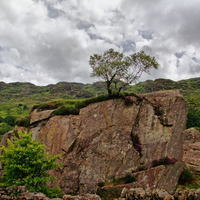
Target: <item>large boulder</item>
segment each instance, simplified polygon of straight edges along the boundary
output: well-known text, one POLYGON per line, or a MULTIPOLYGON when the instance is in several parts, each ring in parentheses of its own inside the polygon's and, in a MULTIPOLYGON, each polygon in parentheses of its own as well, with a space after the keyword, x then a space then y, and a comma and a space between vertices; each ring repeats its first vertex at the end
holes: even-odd
POLYGON ((52 172, 58 179, 51 185, 58 185, 63 189, 65 193, 75 193, 84 194, 97 192, 98 184, 106 181, 123 177, 127 174, 131 174, 136 176, 136 180, 133 184, 134 187, 141 187, 148 190, 156 188, 164 189, 168 192, 173 193, 182 169, 182 161, 183 150, 182 146, 183 142, 183 131, 185 127, 187 115, 187 108, 186 103, 178 91, 163 91, 149 94, 143 94, 133 97, 129 97, 128 106, 123 99, 114 99, 92 104, 80 110, 80 115, 58 116, 51 116, 50 112, 40 121, 39 113, 35 112, 31 113, 31 122, 38 122, 32 124, 31 130, 35 139, 40 141, 46 145, 46 150, 51 154, 61 154, 62 167, 52 172), (163 163, 167 159, 172 162, 163 163))
POLYGON ((200 132, 193 128, 191 128, 184 131, 184 136, 183 151, 184 149, 183 159, 182 159, 186 164, 189 168, 191 170, 197 173, 200 173, 200 132))

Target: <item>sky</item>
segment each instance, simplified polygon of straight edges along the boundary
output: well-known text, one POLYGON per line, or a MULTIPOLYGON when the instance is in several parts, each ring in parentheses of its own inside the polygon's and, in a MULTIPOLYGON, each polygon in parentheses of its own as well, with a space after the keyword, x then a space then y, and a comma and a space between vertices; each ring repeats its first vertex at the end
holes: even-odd
POLYGON ((150 75, 144 73, 139 80, 144 81, 150 79, 164 78, 176 81, 200 76, 200 0, 87 0, 0 0, 0 80, 7 83, 14 82, 30 82, 36 85, 43 85, 54 84, 62 81, 71 82, 92 83, 100 80, 99 79, 90 77, 91 69, 89 62, 90 55, 97 54, 102 54, 109 49, 112 48, 116 51, 122 52, 126 55, 130 55, 144 49, 145 53, 155 57, 159 64, 159 69, 150 71, 150 75))

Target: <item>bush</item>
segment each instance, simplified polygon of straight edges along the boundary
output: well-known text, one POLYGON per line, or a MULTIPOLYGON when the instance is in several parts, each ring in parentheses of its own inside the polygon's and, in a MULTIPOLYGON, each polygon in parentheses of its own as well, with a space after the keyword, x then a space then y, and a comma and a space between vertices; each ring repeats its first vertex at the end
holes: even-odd
POLYGON ((12 116, 8 116, 4 118, 3 121, 11 126, 15 126, 16 117, 12 116))
POLYGON ((154 160, 152 163, 152 167, 155 167, 161 165, 165 165, 174 164, 177 160, 174 158, 173 158, 166 157, 162 158, 158 160, 154 160))
POLYGON ((182 173, 181 174, 179 178, 179 184, 185 185, 190 184, 191 184, 196 181, 196 179, 192 172, 188 169, 186 169, 184 168, 182 173))
POLYGON ((40 111, 46 110, 50 110, 58 108, 58 107, 63 105, 63 103, 59 102, 47 102, 45 103, 33 106, 31 109, 32 112, 34 110, 37 109, 40 111))
POLYGON ((14 128, 9 125, 3 122, 1 123, 0 124, 0 135, 3 135, 9 131, 10 131, 14 128))
POLYGON ((99 182, 97 185, 99 186, 97 187, 101 187, 109 185, 117 185, 131 183, 135 181, 135 177, 134 176, 130 174, 126 174, 126 175, 125 177, 117 178, 113 178, 112 180, 103 182, 99 182))
POLYGON ((54 169, 61 164, 55 162, 61 155, 54 156, 48 155, 50 154, 44 152, 45 146, 34 140, 32 140, 31 133, 27 134, 26 132, 19 132, 20 139, 16 137, 13 144, 8 138, 8 147, 4 146, 0 147, 2 151, 3 149, 3 153, 0 157, 4 166, 4 174, 2 178, 3 181, 2 186, 29 186, 30 190, 39 192, 43 192, 48 191, 47 185, 46 185, 48 181, 52 181, 54 178, 46 171, 54 169))
POLYGON ((71 106, 61 106, 55 111, 55 115, 70 115, 70 114, 74 115, 78 115, 79 113, 79 109, 71 106))
POLYGON ((198 110, 193 109, 195 108, 189 108, 187 116, 187 120, 186 127, 187 129, 193 127, 200 127, 200 112, 198 112, 198 110))
POLYGON ((130 96, 126 96, 124 102, 126 103, 124 104, 128 106, 133 104, 134 102, 132 97, 130 96))
POLYGON ((30 116, 26 116, 23 118, 17 119, 16 122, 17 127, 18 126, 29 127, 30 125, 30 116))
POLYGON ((115 185, 124 184, 131 183, 135 181, 135 177, 134 176, 130 174, 126 174, 126 176, 121 178, 115 179, 113 179, 113 184, 115 185))

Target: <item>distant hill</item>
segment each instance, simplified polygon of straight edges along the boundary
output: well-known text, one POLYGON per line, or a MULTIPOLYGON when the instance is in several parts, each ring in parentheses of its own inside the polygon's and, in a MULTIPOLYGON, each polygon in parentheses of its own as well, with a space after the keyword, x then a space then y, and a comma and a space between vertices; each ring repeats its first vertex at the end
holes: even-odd
MULTIPOLYGON (((45 86, 37 86, 31 83, 20 83, 22 82, 8 83, 0 82, 0 136, 4 132, 10 130, 13 126, 15 120, 24 116, 29 115, 31 108, 33 105, 51 101, 54 100, 60 100, 64 101, 76 99, 83 99, 97 96, 103 94, 107 92, 105 82, 96 82, 92 84, 73 83, 65 82, 60 82, 56 84, 52 84, 45 86)), ((189 110, 189 114, 192 116, 190 125, 187 127, 195 126, 200 127, 200 78, 186 79, 188 80, 175 81, 168 79, 163 79, 149 80, 133 85, 127 86, 124 91, 137 94, 142 93, 147 93, 162 90, 170 90, 179 89, 183 95, 188 104, 189 110), (192 122, 197 121, 194 123, 192 122)))

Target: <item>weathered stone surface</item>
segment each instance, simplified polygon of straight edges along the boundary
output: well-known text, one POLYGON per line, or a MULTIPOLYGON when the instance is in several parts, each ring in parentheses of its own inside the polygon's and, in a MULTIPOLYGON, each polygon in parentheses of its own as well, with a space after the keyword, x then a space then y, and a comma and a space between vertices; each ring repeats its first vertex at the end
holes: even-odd
MULTIPOLYGON (((182 165, 178 162, 175 165, 152 167, 153 161, 166 157, 173 158, 179 161, 182 159, 182 150, 183 137, 182 132, 185 127, 187 112, 186 103, 178 91, 165 91, 148 94, 143 94, 138 97, 133 97, 133 104, 126 106, 123 99, 116 99, 92 104, 80 110, 80 114, 75 116, 54 116, 38 127, 32 127, 30 131, 33 131, 34 138, 44 143, 48 152, 52 154, 62 154, 63 166, 51 173, 58 178, 52 185, 58 185, 63 189, 65 193, 72 193, 79 192, 80 195, 88 193, 95 193, 97 189, 97 184, 115 178, 119 178, 131 173, 136 173, 136 180, 133 184, 148 190, 154 188, 154 184, 160 188, 172 193, 175 188, 180 171, 175 173, 176 166, 182 165), (149 169, 145 172, 138 172, 142 168, 149 169), (137 144, 135 137, 138 136, 139 140, 137 144), (139 145, 141 152, 136 148, 139 145), (169 177, 173 175, 173 178, 169 177)), ((34 112, 30 114, 32 119, 31 123, 37 125, 39 121, 50 117, 52 111, 46 112, 45 117, 40 117, 40 113, 34 112)))
POLYGON ((190 169, 191 170, 195 172, 200 173, 200 132, 193 128, 192 128, 185 130, 183 134, 184 134, 184 138, 183 149, 184 150, 183 155, 183 162, 185 162, 190 169))
POLYGON ((156 189, 151 192, 151 194, 145 196, 145 198, 144 199, 144 194, 146 194, 146 191, 141 188, 133 188, 127 189, 127 187, 124 191, 124 189, 122 190, 123 196, 122 194, 120 195, 124 197, 119 198, 119 200, 133 200, 131 199, 138 200, 143 200, 141 199, 150 200, 198 200, 200 199, 199 192, 200 194, 200 189, 197 190, 191 189, 192 190, 188 189, 184 190, 179 188, 180 189, 177 189, 175 194, 173 195, 171 195, 166 191, 162 189, 156 189))
MULTIPOLYGON (((63 167, 53 173, 59 178, 54 183, 63 188, 65 192, 80 192, 80 194, 87 193, 95 193, 97 183, 105 181, 114 178, 118 178, 138 170, 142 166, 149 168, 154 160, 158 160, 166 156, 178 160, 182 160, 182 132, 185 126, 187 111, 186 104, 182 97, 178 91, 167 91, 140 95, 140 98, 134 98, 134 103, 130 106, 125 106, 123 99, 111 100, 92 104, 80 110, 79 116, 55 116, 49 119, 45 125, 38 130, 34 128, 32 130, 36 138, 46 145, 46 150, 53 155, 58 154, 62 154, 63 167), (138 134, 142 148, 142 152, 140 154, 134 147, 132 136, 138 134)), ((31 119, 38 118, 33 116, 40 114, 35 112, 31 114, 31 119)), ((156 176, 163 179, 161 175, 155 172, 156 176)), ((150 189, 153 183, 149 182, 150 189)), ((175 181, 172 186, 175 188, 175 181)), ((159 185, 162 189, 162 184, 159 185)))
POLYGON ((50 118, 54 112, 56 110, 50 110, 38 111, 36 108, 32 113, 31 111, 30 118, 30 124, 46 119, 50 118))
POLYGON ((92 194, 85 194, 82 196, 78 196, 80 195, 76 196, 66 195, 63 196, 63 200, 100 200, 101 199, 98 195, 92 194))

